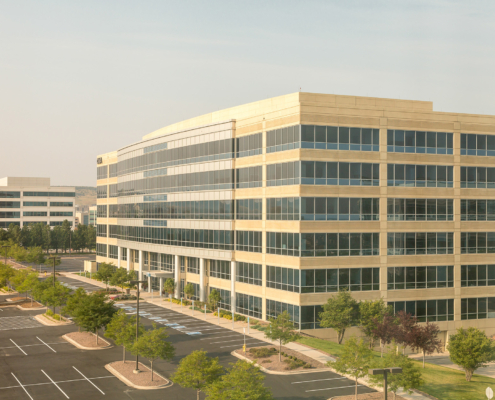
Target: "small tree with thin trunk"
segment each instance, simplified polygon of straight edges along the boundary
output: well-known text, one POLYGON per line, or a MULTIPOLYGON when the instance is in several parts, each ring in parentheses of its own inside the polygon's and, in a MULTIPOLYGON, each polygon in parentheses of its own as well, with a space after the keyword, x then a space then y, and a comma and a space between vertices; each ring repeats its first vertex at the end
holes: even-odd
POLYGON ((169 278, 164 282, 163 287, 164 292, 168 293, 169 295, 173 295, 175 291, 176 285, 176 284, 172 278, 169 278))
POLYGON ((109 281, 111 285, 121 287, 122 291, 123 293, 124 291, 124 286, 132 280, 134 279, 134 274, 129 273, 125 268, 117 268, 110 278, 109 281))
MULTIPOLYGON (((18 291, 25 292, 27 299, 27 293, 31 291, 32 292, 33 290, 37 285, 39 281, 38 278, 38 273, 34 271, 30 271, 20 285, 16 287, 17 292, 18 291)), ((31 306, 32 304, 32 294, 31 296, 31 306)))
POLYGON ((184 293, 186 297, 186 300, 191 297, 195 295, 195 290, 193 285, 191 284, 193 283, 188 283, 184 288, 184 293))
POLYGON ((131 352, 134 354, 138 354, 148 359, 151 365, 151 379, 153 382, 153 362, 157 359, 170 360, 173 358, 175 350, 172 344, 166 341, 168 335, 166 332, 166 328, 158 328, 155 322, 153 324, 153 329, 145 331, 144 333, 140 335, 138 339, 131 348, 131 352))
POLYGON ((324 328, 332 328, 337 331, 338 337, 338 343, 341 344, 345 333, 346 329, 357 324, 358 320, 358 304, 356 300, 352 298, 351 293, 345 289, 340 291, 334 296, 329 298, 323 307, 324 311, 319 314, 320 326, 324 328))
POLYGON ((438 335, 440 332, 439 326, 433 323, 428 322, 424 325, 417 325, 411 333, 412 339, 412 347, 417 350, 421 350, 423 355, 423 368, 425 368, 425 354, 431 354, 435 351, 439 352, 442 350, 441 341, 438 337, 438 335))
MULTIPOLYGON (((125 363, 126 349, 130 348, 134 345, 136 337, 136 316, 128 316, 123 309, 117 311, 113 316, 105 331, 105 337, 112 339, 118 345, 123 347, 123 363, 125 363)), ((140 324, 139 327, 139 336, 142 336, 145 332, 144 326, 140 324)))
POLYGON ((487 363, 495 360, 495 349, 493 341, 485 335, 485 332, 473 327, 467 329, 459 328, 456 334, 450 336, 447 348, 450 354, 450 358, 453 363, 461 367, 465 372, 466 381, 470 382, 473 374, 476 369, 486 367, 487 363))
POLYGON ((107 301, 106 297, 104 293, 93 293, 82 299, 77 313, 74 318, 74 320, 84 331, 93 332, 96 336, 96 343, 98 343, 98 330, 108 325, 116 311, 113 306, 114 302, 112 301, 107 301))
POLYGON ((108 284, 111 278, 115 272, 115 267, 113 264, 105 263, 100 263, 98 267, 98 271, 95 273, 96 278, 100 280, 106 284, 106 289, 108 292, 108 284))
MULTIPOLYGON (((62 310, 64 314, 68 315, 74 318, 76 317, 79 311, 81 305, 87 296, 88 296, 84 289, 80 287, 73 292, 71 294, 68 298, 65 306, 62 310)), ((79 325, 79 332, 81 328, 79 325)))
POLYGON ((70 293, 70 289, 62 285, 57 281, 56 282, 55 286, 48 286, 43 292, 41 296, 43 302, 52 308, 54 315, 57 307, 64 305, 70 293))
POLYGON ((171 380, 176 383, 185 388, 190 388, 197 391, 197 400, 200 398, 200 392, 204 391, 209 386, 219 379, 225 369, 219 364, 219 359, 208 357, 206 352, 202 350, 198 350, 192 352, 181 360, 178 367, 175 372, 171 377, 171 380))
POLYGON ((290 315, 286 310, 280 314, 274 319, 270 319, 270 329, 265 332, 265 337, 275 340, 279 340, 279 361, 281 361, 281 347, 289 342, 294 341, 299 337, 299 334, 295 331, 293 322, 290 315))
POLYGON ((363 301, 359 303, 360 327, 361 331, 369 338, 369 345, 372 350, 374 343, 378 338, 374 333, 374 330, 376 326, 375 321, 377 320, 382 322, 385 316, 391 314, 391 307, 386 305, 383 299, 381 297, 379 300, 375 300, 363 301))
POLYGON ((383 357, 383 352, 384 346, 390 344, 395 337, 397 336, 398 328, 397 322, 395 317, 388 314, 385 314, 381 320, 377 319, 373 319, 375 326, 371 331, 373 336, 379 339, 380 341, 381 357, 383 357))
POLYGON ((395 339, 396 343, 402 345, 402 350, 404 355, 407 347, 413 345, 413 333, 416 328, 417 324, 417 318, 409 313, 406 313, 403 309, 396 314, 398 325, 395 339))
POLYGON ((273 396, 269 389, 264 386, 263 382, 265 377, 256 366, 243 360, 240 360, 233 364, 231 369, 212 384, 206 388, 207 400, 273 400, 273 396))
POLYGON ((208 302, 209 308, 213 311, 215 311, 217 309, 218 305, 222 300, 221 296, 219 291, 215 289, 212 289, 208 297, 208 302))
POLYGON ((340 358, 336 361, 327 363, 330 367, 334 368, 337 372, 350 375, 355 379, 355 399, 357 400, 358 379, 366 376, 372 362, 373 354, 371 349, 366 345, 362 339, 358 341, 355 337, 351 337, 344 344, 342 353, 340 354, 340 358))
MULTIPOLYGON (((387 378, 388 388, 394 395, 394 400, 395 400, 397 391, 401 388, 408 393, 412 393, 412 389, 417 388, 423 384, 421 369, 408 357, 396 352, 395 345, 390 345, 388 348, 383 358, 375 359, 372 363, 371 368, 377 368, 381 369, 386 368, 397 367, 402 368, 402 373, 398 374, 388 374, 387 378)), ((381 387, 383 386, 383 375, 369 375, 369 379, 375 384, 381 387)))

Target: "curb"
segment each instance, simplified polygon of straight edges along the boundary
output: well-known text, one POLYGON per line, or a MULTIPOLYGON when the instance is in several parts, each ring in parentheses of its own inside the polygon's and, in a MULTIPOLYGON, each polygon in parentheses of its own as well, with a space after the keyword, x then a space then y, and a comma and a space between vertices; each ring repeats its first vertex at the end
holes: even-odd
POLYGON ((65 334, 61 337, 76 347, 83 350, 88 350, 92 351, 99 350, 104 350, 113 347, 113 345, 109 343, 105 340, 99 336, 99 340, 103 340, 107 345, 108 346, 94 348, 92 347, 86 347, 81 345, 77 342, 66 335, 65 334))
POLYGON ((35 319, 42 324, 48 326, 61 326, 70 325, 74 323, 71 321, 65 322, 53 321, 49 319, 42 314, 37 314, 39 315, 34 316, 34 320, 35 319))
POLYGON ((262 371, 268 374, 279 375, 286 375, 305 374, 310 373, 321 372, 332 371, 332 369, 330 368, 312 368, 309 370, 287 371, 289 372, 275 371, 273 371, 269 370, 258 364, 253 362, 253 361, 246 357, 239 354, 232 350, 231 355, 245 361, 254 364, 252 365, 256 366, 262 371))
MULTIPOLYGON (((106 364, 104 367, 126 385, 136 389, 143 390, 154 390, 167 388, 172 386, 174 383, 167 379, 158 373, 153 370, 153 374, 158 376, 166 381, 167 383, 163 385, 150 387, 151 386, 142 386, 136 385, 126 378, 109 364, 106 364)), ((150 370, 150 369, 141 363, 139 363, 141 366, 150 370)))
POLYGON ((19 305, 16 305, 16 309, 17 308, 22 311, 37 311, 42 310, 47 308, 42 306, 43 307, 31 308, 24 308, 19 305))

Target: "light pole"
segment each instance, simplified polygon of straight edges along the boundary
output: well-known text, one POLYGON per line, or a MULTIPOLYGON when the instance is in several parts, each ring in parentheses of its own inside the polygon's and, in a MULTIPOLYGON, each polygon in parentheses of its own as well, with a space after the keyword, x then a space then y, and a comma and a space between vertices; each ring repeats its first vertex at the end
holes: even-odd
POLYGON ((383 375, 384 377, 384 400, 388 400, 388 396, 387 375, 390 374, 398 374, 403 372, 401 367, 392 367, 391 368, 377 369, 369 369, 368 373, 370 374, 368 375, 383 375))
POLYGON ((56 256, 51 256, 48 258, 53 260, 53 287, 55 287, 55 282, 56 278, 55 275, 55 271, 56 261, 60 259, 56 256))
POLYGON ((11 246, 9 245, 4 245, 0 247, 5 248, 5 265, 7 265, 7 248, 11 248, 11 246))
MULTIPOLYGON (((134 281, 130 281, 131 286, 132 285, 136 284, 137 286, 137 302, 136 323, 136 342, 137 342, 139 334, 139 302, 140 290, 139 288, 141 283, 148 282, 144 280, 136 280, 134 281)), ((138 354, 136 354, 136 367, 134 371, 132 371, 136 374, 140 372, 138 365, 138 354)))

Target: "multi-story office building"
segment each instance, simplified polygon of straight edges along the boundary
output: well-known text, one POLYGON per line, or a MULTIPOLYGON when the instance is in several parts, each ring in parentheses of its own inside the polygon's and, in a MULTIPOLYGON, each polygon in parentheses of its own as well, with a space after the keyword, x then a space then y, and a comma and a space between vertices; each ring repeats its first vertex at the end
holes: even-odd
POLYGON ((264 320, 287 309, 298 327, 326 338, 334 335, 330 329, 319 329, 318 316, 326 300, 340 289, 347 288, 358 301, 383 298, 396 311, 407 310, 423 321, 437 321, 444 334, 462 326, 477 326, 495 334, 495 227, 495 132, 495 116, 435 112, 431 102, 301 93, 296 93, 215 112, 168 126, 145 136, 142 141, 98 158, 97 194, 98 198, 97 261, 107 261, 151 275, 151 287, 159 289, 164 278, 172 275, 178 283, 177 297, 187 282, 196 288, 195 298, 204 300, 213 288, 220 289, 223 308, 264 320))
POLYGON ((64 220, 68 220, 72 227, 74 226, 75 202, 75 187, 70 187, 50 186, 50 178, 12 177, 7 177, 0 180, 0 228, 8 228, 10 224, 15 224, 22 228, 23 226, 34 223, 41 223, 53 226, 61 225, 64 220))
POLYGON ((89 216, 88 223, 90 225, 96 226, 97 220, 97 206, 91 206, 89 207, 88 216, 89 216))

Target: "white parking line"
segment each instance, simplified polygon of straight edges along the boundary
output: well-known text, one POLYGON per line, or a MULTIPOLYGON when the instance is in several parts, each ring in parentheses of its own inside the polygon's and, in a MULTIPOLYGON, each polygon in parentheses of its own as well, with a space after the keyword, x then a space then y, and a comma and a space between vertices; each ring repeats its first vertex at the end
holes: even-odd
MULTIPOLYGON (((221 338, 226 338, 233 337, 233 335, 230 335, 226 336, 222 336, 207 338, 199 339, 202 340, 211 340, 221 338)), ((240 335, 240 333, 237 333, 237 335, 240 335)))
POLYGON ((10 340, 20 351, 21 349, 21 352, 25 355, 27 355, 27 353, 22 350, 22 348, 15 343, 11 338, 10 340))
MULTIPOLYGON (((351 386, 338 387, 332 388, 315 389, 309 390, 304 391, 306 392, 322 391, 327 390, 333 390, 345 388, 354 388, 356 385, 351 385, 351 386)), ((358 385, 356 386, 364 386, 362 385, 358 385)))
MULTIPOLYGON (((241 338, 233 340, 226 341, 212 342, 208 343, 211 344, 226 343, 231 342, 242 341, 244 340, 241 336, 241 338)), ((246 341, 251 340, 257 340, 259 339, 246 339, 246 341)))
POLYGON ((98 390, 104 395, 105 393, 100 389, 84 375, 74 366, 73 367, 74 369, 90 383, 98 390))
POLYGON ((69 396, 57 385, 58 384, 54 382, 43 370, 41 370, 48 379, 63 393, 68 400, 69 398, 69 396))
POLYGON ((21 383, 17 377, 11 372, 12 375, 16 380, 19 384, 20 386, 25 392, 29 397, 32 400, 33 400, 33 399, 29 393, 28 393, 26 389, 21 383))
POLYGON ((348 379, 345 377, 341 377, 337 378, 331 378, 325 379, 311 380, 307 381, 293 382, 290 384, 295 384, 306 383, 315 382, 324 381, 333 380, 348 379))
MULTIPOLYGON (((241 344, 235 344, 237 345, 224 346, 219 347, 221 348, 235 347, 239 347, 240 345, 241 344)), ((255 340, 259 340, 257 339, 252 339, 255 340)), ((252 343, 251 344, 252 346, 252 343)))
POLYGON ((36 338, 45 345, 54 352, 56 353, 56 351, 46 343, 38 337, 36 338))

